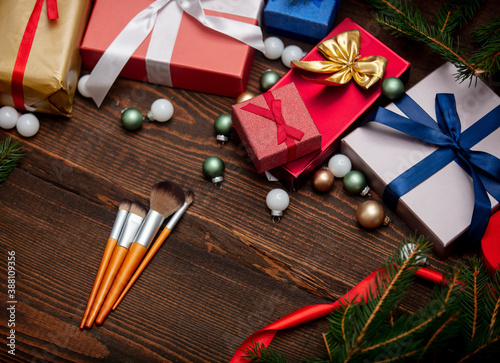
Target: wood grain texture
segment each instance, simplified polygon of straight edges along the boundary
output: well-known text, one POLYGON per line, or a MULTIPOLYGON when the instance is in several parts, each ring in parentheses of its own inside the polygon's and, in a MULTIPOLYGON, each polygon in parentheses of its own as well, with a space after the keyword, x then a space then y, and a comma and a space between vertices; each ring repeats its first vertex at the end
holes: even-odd
MULTIPOLYGON (((218 115, 229 112, 235 99, 119 79, 99 109, 90 100, 77 96, 73 117, 69 119, 40 115, 41 130, 34 138, 23 139, 14 131, 0 131, 0 138, 10 135, 24 144, 27 154, 0 189, 0 300, 7 303, 7 250, 16 252, 16 356, 8 355, 5 343, 0 350, 0 360, 16 362, 227 362, 243 340, 256 330, 305 305, 332 302, 381 265, 385 259, 411 231, 394 213, 388 211, 393 224, 373 231, 361 230, 355 219, 355 210, 364 198, 344 193, 341 180, 336 180, 334 190, 323 195, 314 191, 309 180, 299 191, 290 194, 291 203, 279 225, 272 223, 264 200, 268 192, 279 185, 256 173, 244 150, 233 141, 221 146, 215 140, 213 122, 218 115), (101 326, 82 331, 78 328, 120 200, 124 198, 138 200, 147 205, 151 186, 161 180, 171 180, 195 192, 195 200, 168 239, 119 306, 101 326), (137 132, 125 132, 119 121, 121 110, 134 106, 145 112, 158 97, 170 98, 175 108, 174 118, 166 123, 147 123, 137 132), (225 162, 223 189, 219 190, 203 177, 201 167, 203 160, 210 155, 220 156, 225 162)), ((343 0, 336 24, 348 16, 412 63, 406 87, 410 87, 442 64, 442 60, 422 45, 395 37, 372 22, 373 11, 360 0, 343 0)), ((277 335, 272 347, 282 350, 291 363, 323 352, 321 333, 328 328, 323 319, 277 335)), ((258 52, 251 72, 248 90, 259 95, 259 77, 268 68, 282 75, 288 70, 278 61, 269 61, 258 52)), ((489 0, 460 38, 467 45, 469 29, 499 14, 499 2, 489 0)), ((419 281, 403 305, 411 312, 423 304, 432 286, 419 281)), ((464 256, 454 254, 444 261, 431 257, 429 265, 441 271, 464 256)), ((436 0, 414 2, 430 18, 441 3, 436 0)), ((8 312, 3 308, 0 335, 9 336, 8 312)), ((283 38, 286 45, 298 44, 306 51, 314 45, 283 38)), ((492 88, 499 94, 500 84, 491 82, 492 88)))

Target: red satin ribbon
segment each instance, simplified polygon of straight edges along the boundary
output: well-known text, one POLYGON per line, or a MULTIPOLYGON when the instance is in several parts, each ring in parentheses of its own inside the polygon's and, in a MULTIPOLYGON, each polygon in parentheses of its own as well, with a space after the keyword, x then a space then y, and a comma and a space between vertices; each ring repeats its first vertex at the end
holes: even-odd
MULTIPOLYGON (((253 334, 243 342, 231 359, 230 363, 243 363, 248 361, 242 358, 246 355, 245 351, 250 348, 252 343, 263 344, 267 347, 271 342, 278 330, 292 328, 297 326, 329 315, 333 310, 341 307, 341 303, 360 301, 366 297, 369 291, 375 291, 377 274, 383 275, 384 268, 380 268, 371 274, 354 287, 346 294, 332 304, 322 304, 306 306, 274 322, 253 334)), ((445 283, 444 276, 437 271, 426 268, 420 268, 416 271, 416 275, 431 282, 441 284, 445 283)))
POLYGON ((490 272, 492 273, 496 270, 500 270, 500 211, 496 211, 490 218, 487 228, 483 237, 481 241, 481 247, 484 260, 490 272))
MULTIPOLYGON (((23 84, 24 75, 29 56, 39 21, 40 16, 42 9, 44 0, 37 0, 24 32, 20 45, 13 72, 11 83, 11 89, 14 105, 14 107, 20 110, 25 110, 23 84)), ((58 15, 57 0, 47 0, 47 15, 49 20, 57 19, 58 15)))
POLYGON ((296 159, 296 144, 294 140, 300 141, 305 133, 291 126, 287 125, 282 113, 281 100, 276 100, 270 91, 263 94, 263 95, 269 109, 264 108, 250 103, 241 108, 244 110, 253 113, 271 120, 275 122, 277 126, 277 141, 278 145, 285 141, 288 149, 288 162, 296 159))

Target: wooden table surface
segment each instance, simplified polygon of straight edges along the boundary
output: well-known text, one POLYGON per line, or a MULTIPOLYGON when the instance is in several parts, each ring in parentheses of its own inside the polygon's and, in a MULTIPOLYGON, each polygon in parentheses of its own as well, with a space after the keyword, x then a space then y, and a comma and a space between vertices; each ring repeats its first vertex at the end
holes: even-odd
MULTIPOLYGON (((265 200, 267 193, 280 185, 257 174, 242 148, 233 141, 221 146, 215 140, 213 124, 218 114, 229 113, 235 99, 158 86, 120 78, 99 109, 91 100, 77 95, 72 119, 40 115, 41 129, 34 138, 21 138, 16 131, 0 131, 0 140, 10 135, 25 146, 26 155, 0 188, 1 306, 7 304, 7 251, 15 251, 16 273, 15 356, 9 356, 4 337, 0 353, 1 361, 64 362, 147 362, 164 361, 187 362, 228 362, 237 348, 250 334, 298 308, 312 304, 331 303, 380 266, 401 241, 413 232, 390 210, 391 225, 370 231, 360 228, 355 219, 356 208, 365 198, 344 193, 341 180, 336 180, 332 192, 321 194, 312 189, 310 180, 297 191, 290 193, 290 205, 280 223, 273 225, 265 200), (138 200, 147 205, 152 184, 164 180, 173 181, 195 193, 195 201, 116 311, 111 313, 103 325, 81 331, 78 326, 120 201, 124 198, 138 200), (146 112, 153 101, 161 97, 168 97, 176 107, 173 119, 166 123, 146 123, 140 131, 127 132, 120 125, 120 113, 126 107, 136 107, 146 112), (210 155, 220 156, 225 163, 223 188, 219 190, 202 176, 202 162, 210 155)), ((335 25, 348 16, 413 64, 406 87, 411 87, 444 61, 422 45, 397 38, 373 22, 373 10, 361 0, 343 0, 335 25)), ((323 319, 277 335, 271 346, 282 351, 292 363, 325 352, 321 333, 327 330, 327 321, 323 319)), ((282 76, 287 70, 279 60, 272 61, 257 53, 247 90, 259 94, 259 78, 266 69, 274 69, 282 76)), ((500 6, 496 0, 489 0, 465 30, 461 41, 466 42, 470 28, 499 14, 500 6)), ((432 286, 418 282, 403 307, 411 311, 424 302, 432 286)), ((444 261, 432 256, 429 266, 441 271, 463 257, 454 254, 444 261)), ((432 0, 415 2, 426 15, 433 17, 440 1, 432 0)), ((1 336, 9 336, 7 309, 2 308, 1 336)), ((283 38, 285 45, 296 44, 309 51, 314 45, 283 38)), ((499 93, 499 83, 489 82, 499 93)))

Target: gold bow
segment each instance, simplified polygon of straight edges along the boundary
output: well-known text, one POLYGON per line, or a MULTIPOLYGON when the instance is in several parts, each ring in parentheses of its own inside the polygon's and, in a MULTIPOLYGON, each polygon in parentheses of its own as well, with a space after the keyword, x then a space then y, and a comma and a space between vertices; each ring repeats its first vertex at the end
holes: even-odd
POLYGON ((328 85, 338 85, 347 83, 353 78, 356 83, 365 89, 367 89, 381 79, 385 71, 388 60, 381 56, 370 56, 359 59, 360 41, 360 34, 359 30, 351 30, 339 34, 335 37, 326 40, 317 46, 318 50, 327 60, 323 61, 291 61, 295 66, 305 70, 323 74, 333 73, 330 77, 320 80, 307 78, 313 82, 328 85))

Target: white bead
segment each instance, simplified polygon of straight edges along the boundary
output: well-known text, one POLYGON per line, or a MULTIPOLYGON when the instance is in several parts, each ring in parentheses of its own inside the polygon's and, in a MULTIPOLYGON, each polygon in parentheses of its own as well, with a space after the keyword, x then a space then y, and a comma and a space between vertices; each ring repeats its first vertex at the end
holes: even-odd
POLYGON ((265 49, 264 56, 269 59, 273 60, 277 59, 281 57, 284 49, 284 44, 282 40, 276 37, 269 37, 265 39, 264 43, 265 49))
POLYGON ((286 191, 282 189, 278 188, 271 190, 268 194, 266 198, 266 203, 269 209, 271 209, 271 215, 281 216, 283 210, 284 210, 288 207, 289 203, 289 197, 286 191))
POLYGON ((299 60, 303 58, 304 53, 301 48, 295 45, 288 45, 283 51, 281 58, 284 65, 291 68, 291 61, 294 60, 299 60))
POLYGON ((352 166, 351 162, 348 157, 342 154, 336 154, 330 159, 328 164, 328 168, 336 178, 342 178, 350 171, 351 171, 352 166))
POLYGON ((15 127, 19 117, 19 114, 16 109, 10 106, 5 106, 1 108, 0 109, 0 126, 4 129, 10 129, 14 127, 15 127))
POLYGON ((148 118, 152 121, 164 122, 169 120, 173 116, 174 110, 172 103, 168 100, 163 98, 155 101, 151 104, 151 109, 148 113, 148 118))
POLYGON ((90 76, 89 74, 82 76, 78 82, 78 83, 77 87, 79 92, 83 97, 90 98, 91 96, 91 95, 86 86, 87 81, 90 76))
POLYGON ((32 114, 28 113, 20 116, 17 122, 16 126, 17 130, 22 136, 27 137, 31 137, 35 135, 38 131, 40 126, 39 120, 32 114))

